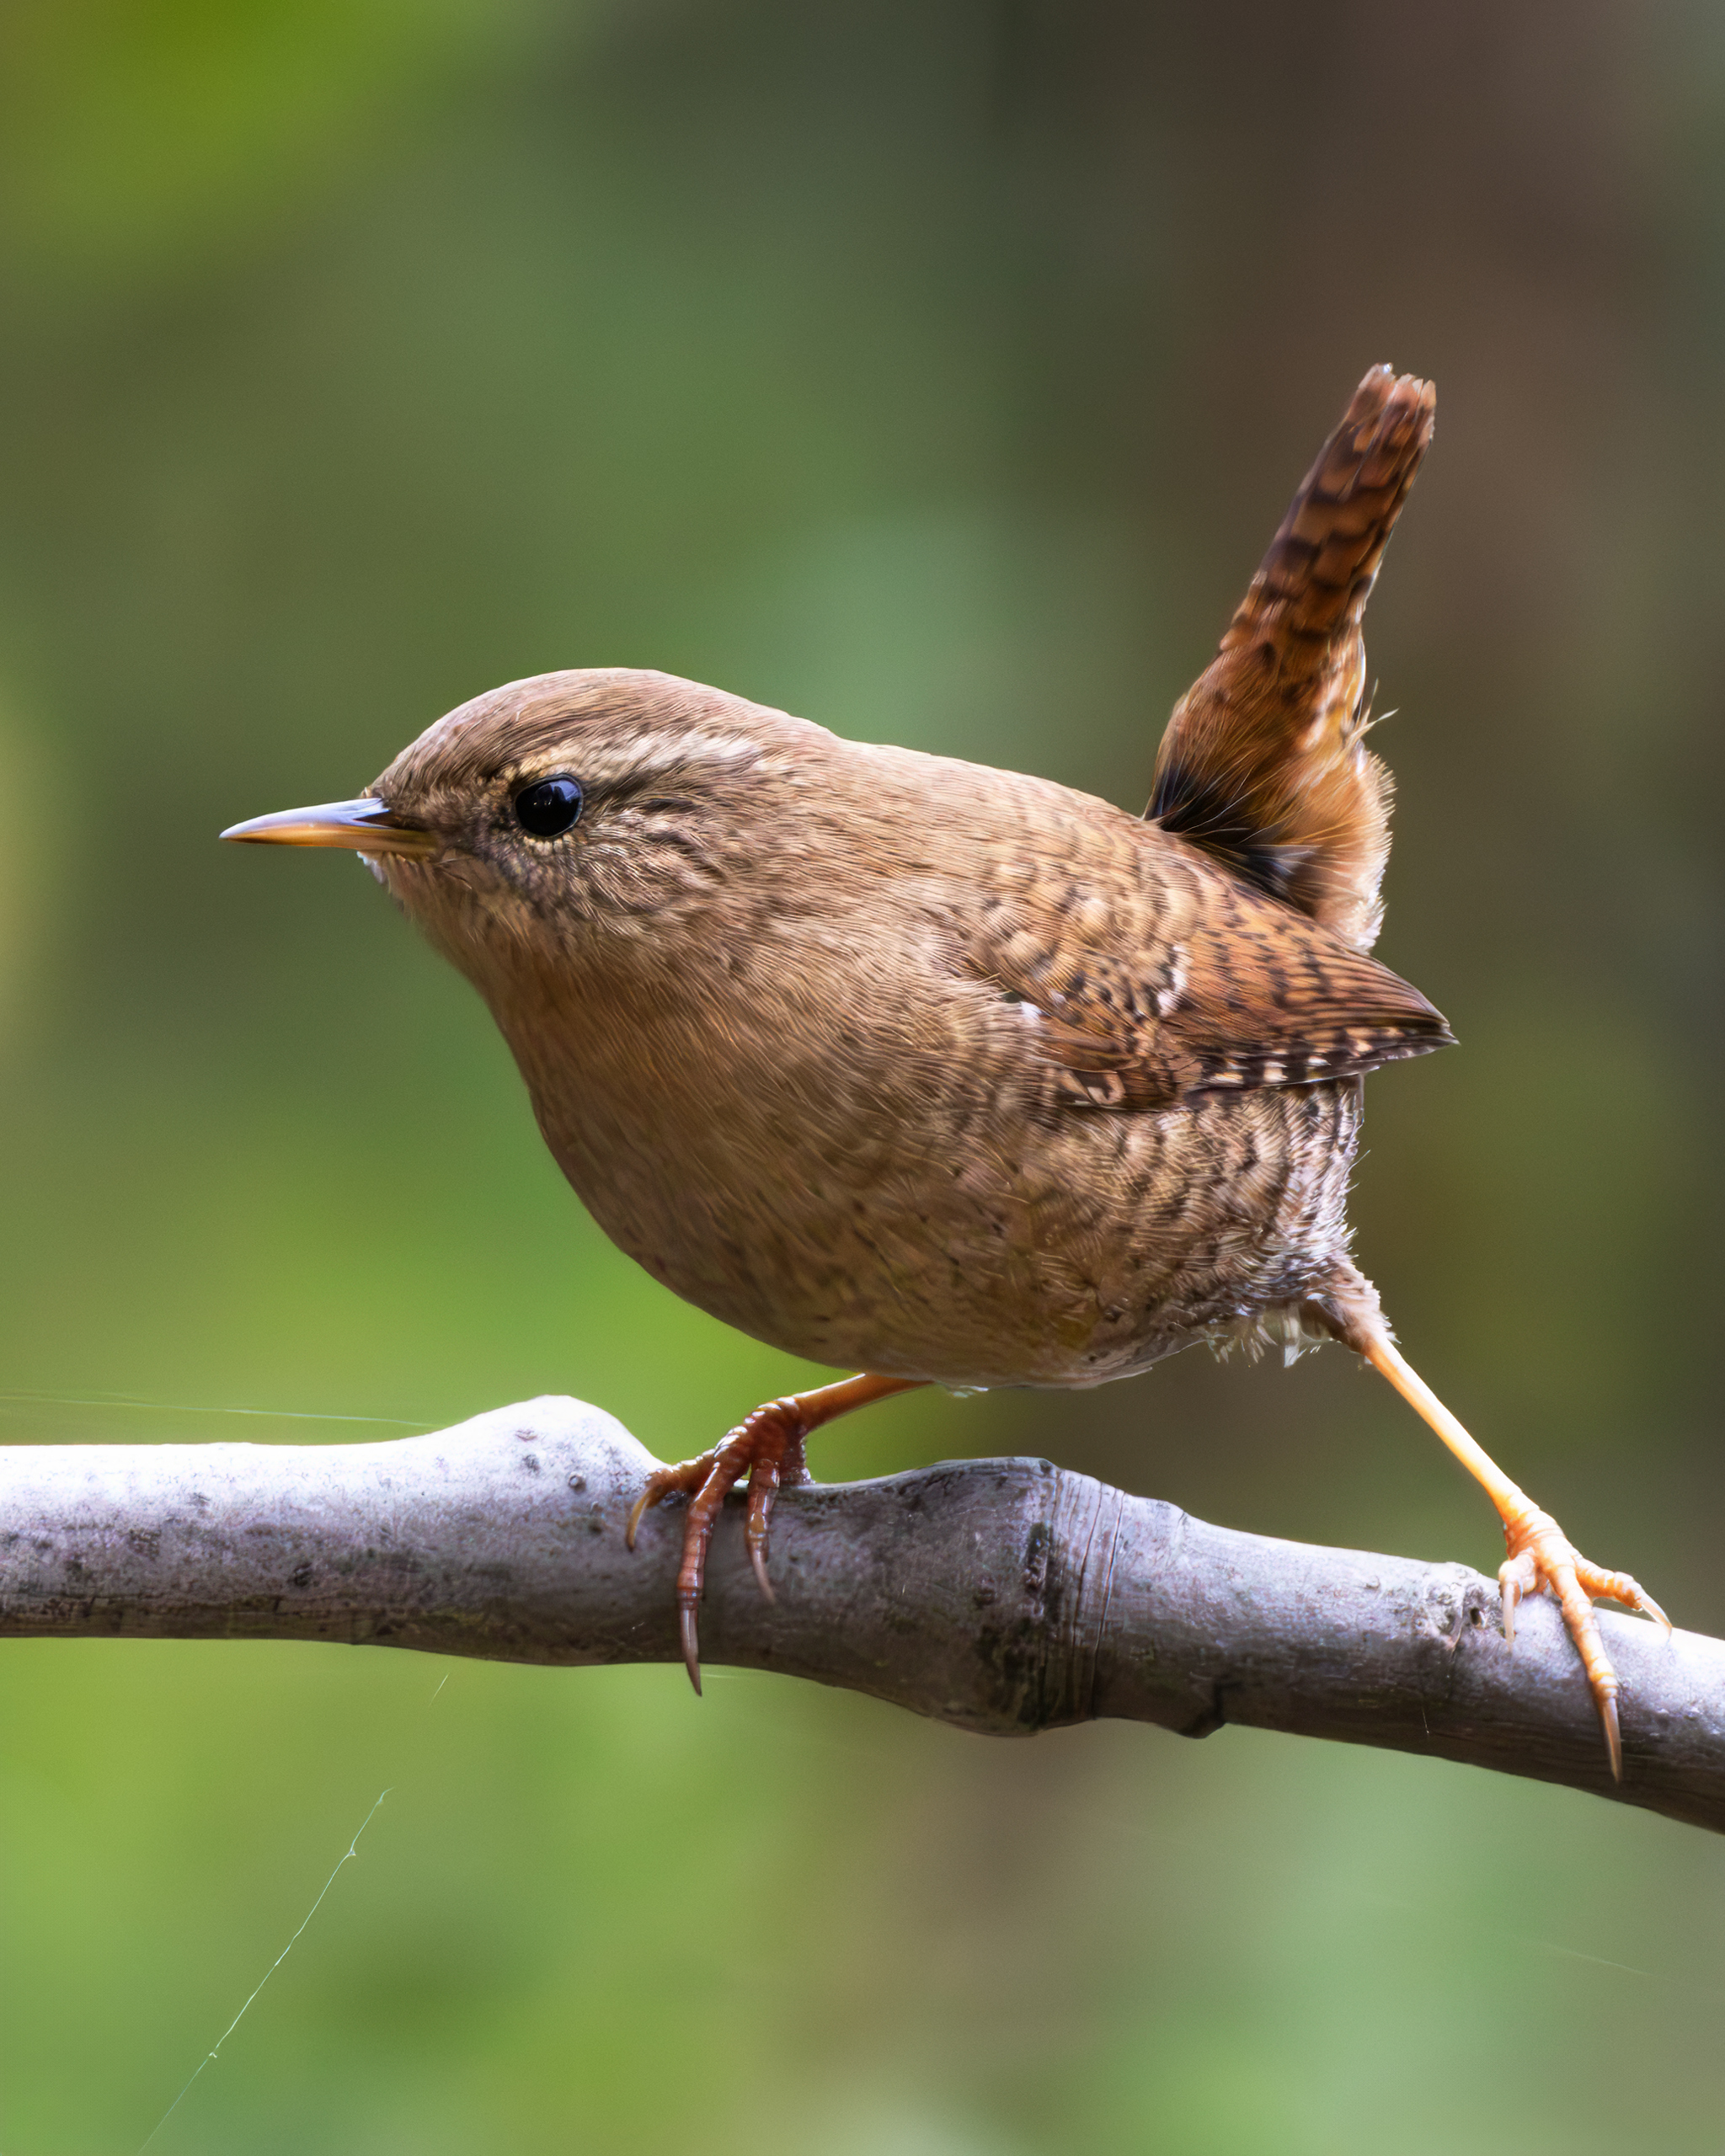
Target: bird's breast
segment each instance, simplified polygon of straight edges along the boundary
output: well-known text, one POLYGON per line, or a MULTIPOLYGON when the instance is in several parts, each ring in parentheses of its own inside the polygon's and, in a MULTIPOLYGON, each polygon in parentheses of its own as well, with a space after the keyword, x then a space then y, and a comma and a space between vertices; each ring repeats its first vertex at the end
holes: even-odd
POLYGON ((564 1173, 611 1240, 674 1291, 745 1332, 815 1362, 964 1385, 1091 1385, 1119 1375, 1299 1293, 1346 1242, 1341 1206, 1358 1113, 1357 1086, 1265 1090, 1152 1114, 1050 1107, 1021 1040, 1027 1017, 965 983, 880 992, 854 967, 832 987, 833 969, 806 960, 772 992, 749 964, 673 993, 542 997, 532 1011, 497 1011, 524 1071, 544 1135, 564 1173))

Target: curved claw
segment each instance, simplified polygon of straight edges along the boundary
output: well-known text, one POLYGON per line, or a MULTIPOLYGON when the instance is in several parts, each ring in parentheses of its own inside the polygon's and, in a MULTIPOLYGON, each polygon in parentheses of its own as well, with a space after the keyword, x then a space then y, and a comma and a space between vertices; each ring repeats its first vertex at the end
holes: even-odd
POLYGON ((633 1553, 639 1524, 646 1511, 658 1502, 659 1495, 650 1480, 630 1511, 626 1526, 625 1540, 626 1549, 633 1553))
POLYGON ((679 1610, 680 1640, 686 1668, 696 1695, 701 1696, 702 1692, 700 1666, 697 1620, 696 1609, 692 1604, 682 1604, 679 1610))
POLYGON ((1621 1733, 1616 1693, 1596 1695, 1595 1701, 1602 1726, 1612 1776, 1615 1782, 1621 1783, 1623 1778, 1621 1733))
POLYGON ((1530 1561, 1525 1556, 1509 1560, 1500 1567, 1499 1575, 1503 1636, 1508 1646, 1514 1644, 1516 1612, 1522 1595, 1535 1590, 1536 1584, 1530 1561))

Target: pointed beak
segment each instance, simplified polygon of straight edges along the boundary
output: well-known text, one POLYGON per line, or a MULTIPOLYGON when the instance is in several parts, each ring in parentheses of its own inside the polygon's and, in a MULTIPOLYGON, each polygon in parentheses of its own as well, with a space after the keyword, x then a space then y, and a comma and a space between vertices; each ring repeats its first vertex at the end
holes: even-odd
POLYGON ((375 798, 359 798, 267 814, 230 827, 219 835, 226 841, 349 849, 369 856, 394 855, 427 858, 440 851, 441 842, 433 831, 396 819, 382 802, 375 798))

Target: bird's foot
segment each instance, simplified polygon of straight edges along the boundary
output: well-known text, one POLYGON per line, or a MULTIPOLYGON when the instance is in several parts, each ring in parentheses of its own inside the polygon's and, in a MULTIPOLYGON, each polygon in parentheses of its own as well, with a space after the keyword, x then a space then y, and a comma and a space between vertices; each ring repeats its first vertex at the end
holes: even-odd
POLYGON ((1621 1748, 1616 1700, 1620 1682, 1603 1645, 1592 1604, 1594 1597, 1616 1602, 1655 1620, 1669 1637, 1672 1627, 1664 1613, 1630 1575, 1605 1570, 1582 1556, 1549 1515, 1530 1506, 1504 1521, 1508 1556, 1499 1572, 1503 1637, 1513 1645, 1516 1607, 1524 1595, 1546 1590, 1557 1596, 1568 1631, 1580 1655, 1604 1731, 1614 1780, 1621 1780, 1621 1748))
POLYGON ((775 1598, 767 1571, 769 1528, 774 1501, 779 1487, 808 1481, 804 1444, 813 1422, 802 1401, 788 1397, 756 1408, 714 1449, 689 1460, 660 1469, 651 1475, 627 1523, 626 1542, 631 1550, 644 1513, 676 1492, 689 1496, 676 1591, 681 1648, 690 1678, 697 1695, 701 1691, 697 1610, 703 1591, 705 1563, 713 1531, 728 1492, 747 1474, 750 1491, 745 1531, 749 1556, 762 1593, 769 1602, 775 1598))

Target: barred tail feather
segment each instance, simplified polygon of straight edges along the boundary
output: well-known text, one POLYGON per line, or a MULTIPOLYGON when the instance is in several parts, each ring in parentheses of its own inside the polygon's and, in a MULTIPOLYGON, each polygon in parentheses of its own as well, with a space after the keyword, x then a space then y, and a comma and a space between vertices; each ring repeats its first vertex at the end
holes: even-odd
POLYGON ((1370 949, 1381 921, 1380 888, 1389 845, 1390 775, 1363 744, 1368 724, 1362 617, 1390 534, 1433 435, 1435 395, 1432 384, 1381 366, 1368 373, 1300 487, 1210 666, 1176 706, 1158 755, 1149 815, 1227 862, 1239 875, 1317 920, 1355 948, 1370 949))

